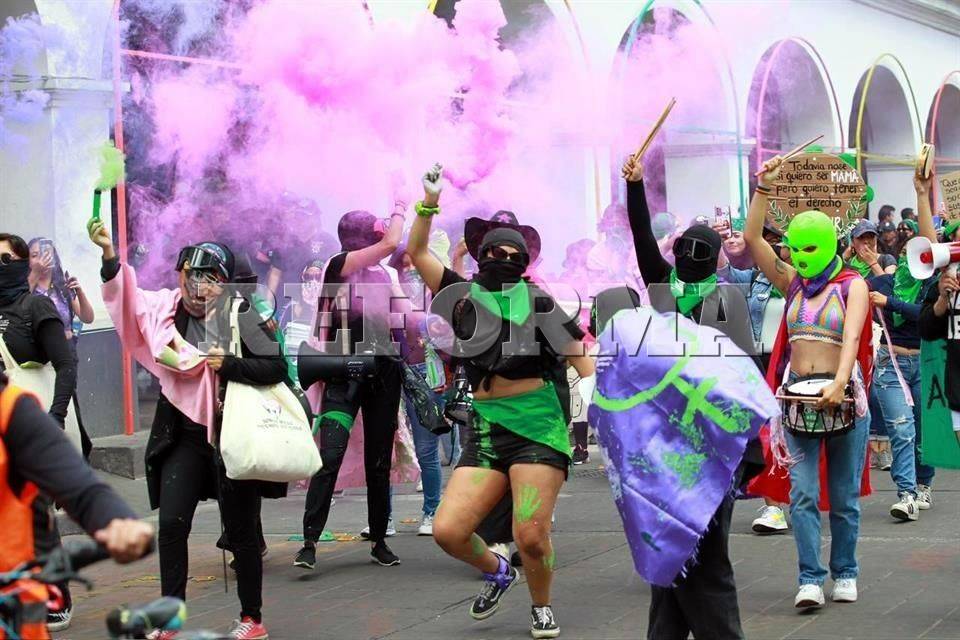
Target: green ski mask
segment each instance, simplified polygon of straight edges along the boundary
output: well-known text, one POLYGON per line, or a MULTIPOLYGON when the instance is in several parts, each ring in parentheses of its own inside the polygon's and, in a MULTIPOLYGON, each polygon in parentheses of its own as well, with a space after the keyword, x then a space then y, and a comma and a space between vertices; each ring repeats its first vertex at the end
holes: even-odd
POLYGON ((784 240, 790 249, 792 264, 802 278, 809 279, 818 276, 830 265, 837 253, 837 235, 833 219, 822 212, 811 210, 797 214, 790 222, 784 240))

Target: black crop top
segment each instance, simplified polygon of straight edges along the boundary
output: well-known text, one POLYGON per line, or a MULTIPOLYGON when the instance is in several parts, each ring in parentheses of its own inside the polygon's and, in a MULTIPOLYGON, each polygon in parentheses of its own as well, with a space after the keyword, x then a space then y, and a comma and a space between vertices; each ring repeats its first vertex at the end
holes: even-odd
MULTIPOLYGON (((512 336, 517 344, 509 355, 502 355, 501 346, 511 339, 511 322, 505 320, 501 321, 498 340, 481 354, 467 354, 461 344, 475 335, 478 314, 469 298, 461 297, 453 307, 452 318, 455 337, 454 354, 463 362, 468 381, 473 389, 478 389, 480 384, 485 382, 488 389, 490 379, 494 374, 512 380, 544 377, 559 364, 563 356, 558 354, 568 343, 581 340, 585 335, 575 319, 566 314, 550 295, 534 285, 529 285, 534 311, 527 323, 535 321, 535 327, 527 327, 512 336), (522 337, 526 331, 530 331, 534 341, 525 341, 522 337)), ((469 282, 450 269, 445 267, 440 286, 440 291, 454 284, 469 282)), ((449 318, 451 313, 443 311, 443 296, 436 295, 433 302, 442 303, 432 308, 433 312, 449 318)))

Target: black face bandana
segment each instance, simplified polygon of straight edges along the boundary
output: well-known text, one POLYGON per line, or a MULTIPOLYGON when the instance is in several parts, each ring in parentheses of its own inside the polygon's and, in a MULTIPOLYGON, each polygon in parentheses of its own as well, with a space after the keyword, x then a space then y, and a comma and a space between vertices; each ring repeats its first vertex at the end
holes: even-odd
POLYGON ((29 260, 16 260, 4 265, 0 265, 0 306, 4 306, 13 302, 24 294, 29 292, 28 276, 30 271, 29 260))
POLYGON ((707 245, 710 250, 709 255, 704 259, 694 259, 698 256, 696 251, 685 252, 680 255, 675 254, 675 263, 678 278, 685 283, 697 283, 716 273, 719 253, 722 241, 718 233, 713 229, 705 225, 694 225, 687 229, 682 235, 675 246, 682 244, 684 240, 692 240, 693 244, 699 243, 707 245))
POLYGON ((509 286, 518 283, 529 264, 527 247, 522 235, 515 230, 506 228, 498 228, 490 231, 485 235, 480 246, 480 259, 478 263, 479 270, 474 280, 489 291, 501 291, 504 286, 509 286), (527 258, 519 261, 487 257, 486 253, 489 247, 508 246, 515 248, 527 258))

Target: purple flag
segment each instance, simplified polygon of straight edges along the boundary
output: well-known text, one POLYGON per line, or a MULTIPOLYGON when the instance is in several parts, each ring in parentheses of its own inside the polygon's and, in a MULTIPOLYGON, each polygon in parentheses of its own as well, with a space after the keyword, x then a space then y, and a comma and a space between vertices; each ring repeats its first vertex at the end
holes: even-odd
POLYGON ((679 314, 661 314, 645 309, 623 311, 612 320, 600 337, 597 384, 589 414, 607 469, 608 477, 638 573, 651 584, 669 587, 683 573, 720 502, 733 490, 732 480, 749 440, 757 436, 760 426, 780 410, 754 361, 715 328, 702 327, 679 314), (717 353, 722 342, 722 355, 717 353))

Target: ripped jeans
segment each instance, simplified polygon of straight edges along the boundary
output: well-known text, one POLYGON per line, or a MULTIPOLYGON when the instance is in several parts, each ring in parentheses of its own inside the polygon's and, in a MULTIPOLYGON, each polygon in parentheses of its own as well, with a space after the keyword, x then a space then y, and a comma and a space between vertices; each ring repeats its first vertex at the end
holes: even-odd
MULTIPOLYGON (((791 483, 790 498, 790 511, 799 563, 799 584, 824 584, 828 572, 821 562, 821 516, 818 506, 820 491, 819 461, 824 449, 827 457, 827 491, 830 503, 829 522, 831 537, 829 568, 832 579, 857 578, 859 573, 856 550, 860 524, 860 487, 866 456, 870 417, 869 410, 865 415, 855 418, 855 429, 847 433, 825 439, 796 436, 788 430, 785 435, 790 454, 799 459, 789 470, 791 483)), ((790 381, 796 380, 796 376, 791 373, 790 381)))
POLYGON ((897 362, 914 399, 914 407, 910 408, 898 379, 888 348, 883 346, 878 351, 874 374, 874 386, 884 419, 891 446, 893 461, 890 471, 899 493, 907 492, 916 495, 917 484, 931 485, 935 474, 934 468, 921 463, 920 456, 921 432, 920 426, 921 406, 921 376, 919 355, 896 355, 897 362))

